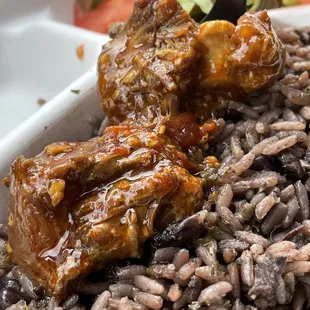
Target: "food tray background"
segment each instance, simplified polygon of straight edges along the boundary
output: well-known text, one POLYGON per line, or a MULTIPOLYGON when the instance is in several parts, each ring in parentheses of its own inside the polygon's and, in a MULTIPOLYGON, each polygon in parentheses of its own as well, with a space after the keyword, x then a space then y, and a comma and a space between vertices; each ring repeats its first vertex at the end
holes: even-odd
POLYGON ((107 36, 92 32, 72 26, 74 0, 0 0, 0 139, 2 138, 35 112, 41 109, 41 105, 37 102, 39 98, 49 101, 93 66, 100 51, 102 44, 108 40, 107 36), (77 58, 76 50, 81 44, 84 48, 84 59, 77 58))

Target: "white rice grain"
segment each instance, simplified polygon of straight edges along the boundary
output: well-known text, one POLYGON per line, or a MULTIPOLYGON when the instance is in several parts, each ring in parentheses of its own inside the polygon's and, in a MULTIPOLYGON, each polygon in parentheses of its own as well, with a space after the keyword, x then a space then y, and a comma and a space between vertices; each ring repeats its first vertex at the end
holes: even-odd
POLYGON ((160 309, 163 305, 163 300, 160 296, 156 296, 148 293, 140 292, 136 292, 134 295, 134 300, 137 302, 142 304, 151 309, 160 309))
POLYGON ((269 125, 271 130, 303 130, 306 128, 305 124, 302 123, 297 121, 284 121, 280 122, 277 122, 270 125, 269 125))
POLYGON ((273 244, 268 247, 267 252, 272 255, 273 254, 275 254, 279 252, 283 252, 291 249, 295 249, 296 248, 296 244, 294 242, 288 241, 281 241, 273 244))
POLYGON ((211 285, 202 291, 199 296, 198 301, 207 305, 209 305, 215 303, 220 303, 223 297, 233 289, 233 287, 229 282, 223 281, 218 282, 218 283, 211 285))
POLYGON ((301 276, 305 274, 310 272, 310 262, 308 261, 297 261, 290 263, 286 264, 285 269, 285 273, 293 272, 295 276, 301 276))
POLYGON ((297 137, 296 135, 292 135, 292 136, 287 137, 275 142, 270 144, 265 147, 262 153, 264 155, 275 155, 284 150, 296 144, 297 142, 297 137))
POLYGON ((170 301, 174 302, 178 300, 182 295, 182 289, 178 284, 174 284, 170 286, 168 293, 168 297, 170 300, 170 301))
POLYGON ((279 179, 275 176, 263 176, 261 177, 257 177, 253 179, 242 180, 231 184, 233 192, 236 193, 240 193, 245 192, 250 188, 261 188, 271 187, 277 185, 279 179))
POLYGON ((303 106, 299 112, 301 115, 302 116, 307 120, 310 120, 310 106, 304 106, 304 108, 303 106))
POLYGON ((293 64, 292 69, 295 71, 301 71, 310 70, 310 61, 300 61, 302 62, 297 62, 293 64))
POLYGON ((226 177, 229 177, 233 175, 240 175, 245 171, 249 169, 253 163, 256 155, 250 152, 245 155, 237 162, 231 165, 230 166, 228 170, 225 174, 226 177))
POLYGON ((262 154, 263 150, 269 145, 278 141, 279 140, 278 137, 274 136, 265 139, 260 142, 250 150, 250 153, 252 153, 257 156, 262 154))
POLYGON ((268 195, 260 202, 256 205, 255 210, 255 215, 257 219, 261 220, 266 216, 269 211, 278 201, 274 195, 268 195))
POLYGON ((136 277, 135 275, 134 282, 135 286, 141 290, 141 291, 152 294, 161 295, 164 291, 164 286, 159 283, 158 282, 147 277, 142 275, 137 275, 136 277))
POLYGON ((216 203, 216 209, 217 213, 219 211, 221 207, 225 207, 229 208, 231 202, 233 197, 233 192, 230 184, 224 184, 219 190, 219 194, 216 203))
POLYGON ((101 310, 107 307, 109 298, 111 297, 111 295, 109 291, 104 291, 96 300, 93 305, 92 304, 91 310, 101 310))

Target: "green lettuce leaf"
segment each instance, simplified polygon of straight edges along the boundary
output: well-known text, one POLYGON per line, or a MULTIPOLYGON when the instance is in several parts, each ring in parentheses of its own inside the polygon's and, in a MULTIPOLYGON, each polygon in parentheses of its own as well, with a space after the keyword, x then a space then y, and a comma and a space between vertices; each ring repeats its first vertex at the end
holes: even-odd
MULTIPOLYGON (((247 10, 252 12, 265 9, 269 9, 276 8, 280 7, 284 5, 293 5, 299 2, 298 1, 298 0, 264 0, 247 0, 247 10)), ((190 13, 194 10, 194 8, 198 6, 200 10, 201 11, 205 14, 208 14, 212 8, 213 4, 214 4, 215 0, 179 0, 179 2, 184 9, 190 13)))
POLYGON ((208 14, 211 10, 213 6, 214 2, 215 1, 209 0, 191 0, 197 5, 198 5, 203 13, 208 14))
POLYGON ((208 14, 212 8, 214 1, 212 0, 179 0, 179 2, 183 8, 184 9, 189 12, 190 12, 194 9, 195 5, 197 5, 203 13, 208 14))
POLYGON ((186 10, 188 12, 192 12, 190 11, 194 8, 195 4, 192 0, 179 0, 179 2, 185 11, 186 10))

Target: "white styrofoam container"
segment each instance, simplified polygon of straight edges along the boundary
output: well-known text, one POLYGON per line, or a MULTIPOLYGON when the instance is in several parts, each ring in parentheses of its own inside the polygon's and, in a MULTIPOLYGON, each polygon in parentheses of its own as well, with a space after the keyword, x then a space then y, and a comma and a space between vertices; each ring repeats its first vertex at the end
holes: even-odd
MULTIPOLYGON (((4 178, 8 172, 10 165, 18 155, 22 154, 27 157, 36 155, 49 143, 57 141, 79 141, 88 139, 91 135, 92 129, 87 120, 91 116, 104 117, 100 109, 100 101, 96 89, 97 74, 95 66, 80 78, 60 93, 48 104, 43 107, 13 131, 0 141, 0 179, 4 178), (79 89, 81 92, 78 96, 71 92, 71 89, 79 89)), ((275 23, 282 26, 290 26, 298 27, 310 25, 310 6, 304 6, 300 7, 288 8, 270 11, 270 15, 275 23)), ((8 190, 4 185, 0 185, 0 222, 6 221, 6 215, 8 196, 8 190)), ((94 62, 96 61, 96 57, 94 57, 94 62)))
POLYGON ((42 98, 48 101, 46 105, 53 104, 50 100, 93 66, 102 46, 108 40, 106 36, 71 26, 74 0, 0 0, 0 139, 26 119, 41 108, 37 101, 42 98), (84 59, 80 60, 76 54, 76 48, 82 44, 84 48, 84 59))

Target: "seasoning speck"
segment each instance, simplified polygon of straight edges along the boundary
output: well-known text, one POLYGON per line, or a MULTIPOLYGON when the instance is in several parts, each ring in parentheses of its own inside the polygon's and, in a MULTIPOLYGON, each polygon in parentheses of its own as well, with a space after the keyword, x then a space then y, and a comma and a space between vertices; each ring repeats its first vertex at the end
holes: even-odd
POLYGON ((81 91, 76 89, 72 89, 71 92, 76 94, 79 95, 81 91))
POLYGON ((37 101, 38 104, 41 105, 45 104, 47 101, 45 99, 41 98, 40 97, 37 101))
POLYGON ((76 49, 76 54, 78 58, 78 59, 82 61, 84 58, 84 44, 80 44, 76 49))

